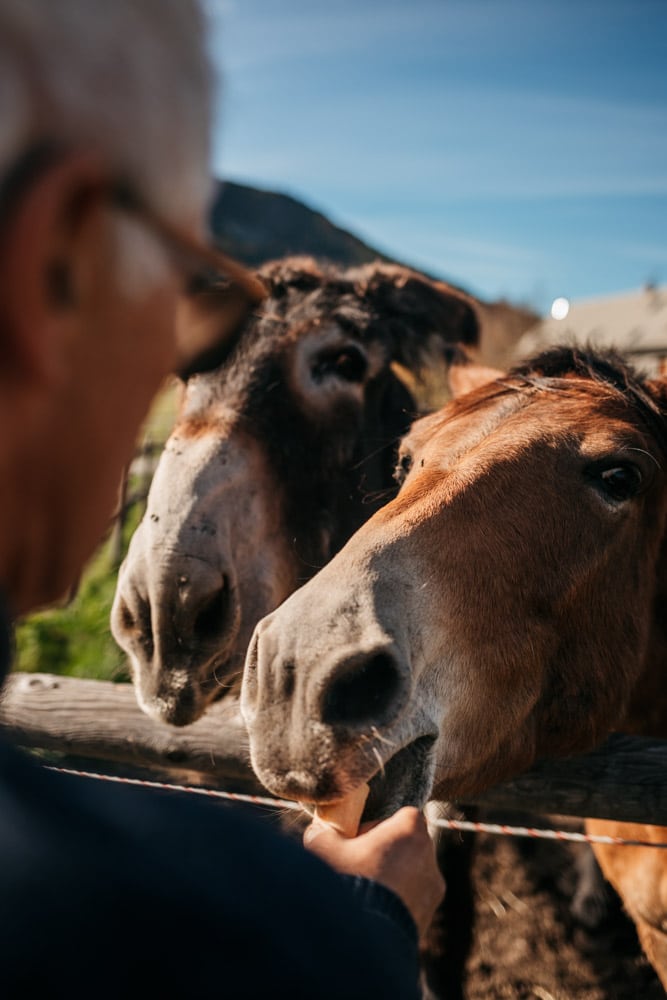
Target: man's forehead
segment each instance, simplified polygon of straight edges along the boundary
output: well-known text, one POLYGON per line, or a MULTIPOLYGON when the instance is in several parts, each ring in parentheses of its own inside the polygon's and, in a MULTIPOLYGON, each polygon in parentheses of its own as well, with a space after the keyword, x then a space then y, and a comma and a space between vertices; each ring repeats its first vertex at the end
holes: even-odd
POLYGON ((97 153, 112 171, 127 173, 139 191, 170 218, 200 228, 211 194, 209 161, 212 77, 206 49, 201 8, 195 0, 116 0, 108 4, 92 4, 86 0, 3 0, 0 9, 0 89, 3 95, 11 94, 11 116, 0 97, 0 173, 30 145, 46 140, 97 153), (10 123, 14 137, 8 136, 10 123))

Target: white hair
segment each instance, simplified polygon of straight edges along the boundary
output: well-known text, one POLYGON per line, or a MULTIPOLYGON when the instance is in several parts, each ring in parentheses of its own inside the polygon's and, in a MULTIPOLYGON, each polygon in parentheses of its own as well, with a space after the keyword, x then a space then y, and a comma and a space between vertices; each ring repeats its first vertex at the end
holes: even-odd
POLYGON ((42 139, 99 151, 109 165, 131 178, 138 189, 158 210, 175 220, 197 221, 210 194, 209 154, 212 89, 211 70, 205 50, 203 17, 195 0, 0 0, 0 179, 20 154, 42 139))

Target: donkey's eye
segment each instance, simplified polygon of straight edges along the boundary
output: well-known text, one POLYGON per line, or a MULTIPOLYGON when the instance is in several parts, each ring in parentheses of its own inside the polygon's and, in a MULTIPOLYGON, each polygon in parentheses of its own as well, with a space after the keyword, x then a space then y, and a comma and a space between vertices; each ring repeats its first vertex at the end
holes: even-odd
POLYGON ((352 383, 362 382, 368 369, 368 361, 362 351, 352 345, 319 354, 311 369, 314 380, 320 382, 328 377, 333 376, 352 383))
POLYGON ((393 477, 398 484, 401 485, 412 468, 413 460, 412 456, 408 453, 400 455, 393 474, 393 477))
POLYGON ((599 485, 605 494, 611 499, 618 502, 626 501, 638 493, 642 484, 642 474, 638 467, 632 464, 624 464, 602 469, 597 472, 597 478, 599 485))

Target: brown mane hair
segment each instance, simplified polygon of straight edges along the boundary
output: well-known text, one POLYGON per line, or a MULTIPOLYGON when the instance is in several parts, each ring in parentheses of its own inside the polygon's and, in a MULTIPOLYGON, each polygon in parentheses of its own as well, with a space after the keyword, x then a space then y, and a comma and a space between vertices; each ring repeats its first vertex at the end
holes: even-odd
POLYGON ((534 379, 565 379, 569 376, 592 380, 600 385, 609 387, 622 395, 624 399, 640 416, 663 451, 667 454, 667 431, 664 413, 646 387, 646 377, 638 372, 621 354, 613 350, 600 350, 589 347, 559 346, 546 350, 511 369, 507 377, 522 379, 528 385, 545 384, 534 379))

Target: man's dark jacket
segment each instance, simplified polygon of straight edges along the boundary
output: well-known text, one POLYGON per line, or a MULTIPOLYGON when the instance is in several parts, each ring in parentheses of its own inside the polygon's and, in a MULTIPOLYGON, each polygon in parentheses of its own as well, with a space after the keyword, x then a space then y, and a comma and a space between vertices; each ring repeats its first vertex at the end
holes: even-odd
MULTIPOLYGON (((308 1000, 418 998, 416 927, 401 901, 390 890, 362 879, 343 879, 274 828, 275 821, 193 796, 104 783, 52 773, 7 744, 0 744, 0 996, 7 998, 149 998, 303 998, 308 1000)), ((0 680, 9 665, 9 633, 3 614, 0 623, 0 680)))

